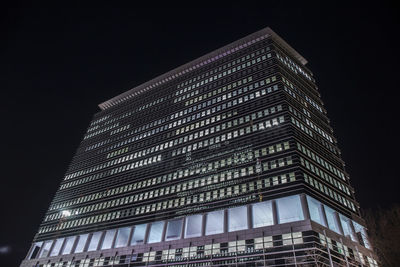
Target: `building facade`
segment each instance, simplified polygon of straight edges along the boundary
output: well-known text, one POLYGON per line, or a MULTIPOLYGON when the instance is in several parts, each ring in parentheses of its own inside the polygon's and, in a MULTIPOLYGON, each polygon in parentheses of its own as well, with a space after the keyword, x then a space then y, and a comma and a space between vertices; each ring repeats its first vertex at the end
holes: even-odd
POLYGON ((95 114, 48 210, 29 251, 21 266, 56 266, 61 267, 114 266, 377 266, 366 233, 365 224, 362 218, 332 130, 311 71, 307 69, 305 59, 269 28, 265 28, 134 88, 99 105, 101 111, 95 114))

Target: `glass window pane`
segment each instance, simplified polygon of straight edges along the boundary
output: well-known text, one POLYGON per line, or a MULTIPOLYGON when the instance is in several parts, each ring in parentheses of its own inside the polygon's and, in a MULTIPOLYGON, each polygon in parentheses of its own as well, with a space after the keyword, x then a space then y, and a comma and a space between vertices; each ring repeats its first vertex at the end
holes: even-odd
POLYGON ((102 232, 96 232, 92 234, 92 239, 91 237, 90 243, 88 249, 88 251, 96 251, 98 247, 100 239, 102 235, 102 232))
POLYGON ((172 220, 168 222, 167 228, 166 239, 167 241, 172 240, 180 239, 182 230, 183 219, 178 219, 176 220, 172 220))
POLYGON ((309 209, 311 220, 312 220, 322 225, 326 226, 324 223, 322 210, 321 203, 313 198, 307 195, 307 201, 309 209))
POLYGON ((353 222, 353 226, 354 224, 355 231, 358 237, 358 239, 362 239, 360 241, 360 243, 366 247, 366 248, 371 249, 371 247, 369 243, 367 234, 365 228, 361 225, 354 221, 353 222))
POLYGON ((209 235, 223 233, 224 229, 224 210, 220 210, 218 211, 209 212, 207 215, 206 224, 206 235, 209 235))
POLYGON ((34 259, 36 258, 41 247, 43 243, 42 241, 40 242, 38 242, 34 243, 34 244, 31 251, 29 256, 26 258, 30 259, 34 259))
POLYGON ((228 230, 229 232, 241 230, 249 228, 248 227, 247 208, 247 206, 242 206, 240 207, 232 208, 228 210, 228 230))
POLYGON ((76 236, 70 236, 72 237, 67 237, 65 243, 64 248, 62 254, 63 255, 70 254, 74 243, 76 238, 76 236))
POLYGON ((59 255, 61 247, 64 241, 64 238, 60 238, 56 240, 52 250, 50 254, 50 256, 55 256, 59 255))
POLYGON ((83 252, 84 249, 88 238, 88 234, 82 234, 84 235, 80 235, 79 238, 78 243, 74 252, 75 253, 83 252))
POLYGON ((268 202, 263 202, 257 203, 252 205, 252 211, 253 227, 261 227, 271 225, 273 225, 273 223, 272 202, 270 201, 266 201, 268 202))
POLYGON ((108 249, 112 247, 112 245, 116 231, 115 229, 111 229, 113 230, 108 230, 105 235, 103 243, 101 249, 108 249))
POLYGON ((131 231, 131 227, 126 227, 118 229, 117 236, 116 240, 115 245, 116 248, 123 247, 127 246, 129 238, 130 233, 131 231))
POLYGON ((48 257, 49 251, 51 247, 53 241, 51 240, 47 240, 49 241, 45 241, 45 242, 40 253, 39 258, 48 257))
POLYGON ((300 198, 298 195, 297 195, 286 197, 282 198, 276 199, 278 218, 278 222, 279 224, 284 223, 302 220, 304 219, 301 205, 300 198))
POLYGON ((343 229, 344 235, 350 238, 354 241, 356 241, 355 237, 353 236, 351 228, 351 223, 350 219, 341 214, 339 214, 340 221, 343 229))
POLYGON ((324 206, 325 212, 328 224, 328 228, 338 233, 340 233, 339 230, 338 226, 337 226, 335 217, 334 210, 325 205, 324 206))
POLYGON ((193 216, 188 216, 186 219, 185 234, 185 238, 197 237, 201 236, 202 226, 202 215, 191 215, 193 216))
POLYGON ((163 221, 158 221, 160 222, 153 222, 151 225, 148 241, 148 243, 153 243, 160 242, 161 240, 164 223, 163 221))
POLYGON ((147 224, 140 224, 142 225, 137 225, 134 227, 134 231, 131 242, 131 245, 134 245, 139 244, 144 242, 144 238, 146 233, 147 224))

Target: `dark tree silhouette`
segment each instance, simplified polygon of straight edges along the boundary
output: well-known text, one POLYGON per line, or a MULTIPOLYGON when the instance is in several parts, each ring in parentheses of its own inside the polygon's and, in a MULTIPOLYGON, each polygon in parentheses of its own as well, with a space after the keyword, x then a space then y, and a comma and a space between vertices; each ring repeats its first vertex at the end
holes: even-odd
POLYGON ((391 208, 385 209, 380 208, 373 210, 366 210, 364 216, 367 224, 369 239, 379 259, 380 266, 394 267, 400 265, 400 205, 395 203, 391 208))

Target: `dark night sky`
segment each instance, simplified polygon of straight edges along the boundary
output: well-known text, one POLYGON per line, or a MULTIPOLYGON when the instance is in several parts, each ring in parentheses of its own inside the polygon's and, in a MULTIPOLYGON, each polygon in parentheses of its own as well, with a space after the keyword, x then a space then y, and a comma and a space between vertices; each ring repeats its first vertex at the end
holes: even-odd
POLYGON ((399 144, 397 130, 399 101, 396 94, 399 89, 399 46, 399 10, 390 4, 361 5, 356 2, 326 6, 287 6, 277 1, 264 1, 262 5, 254 3, 249 8, 238 5, 184 8, 172 7, 146 8, 78 7, 72 8, 62 7, 40 8, 22 4, 2 9, 0 16, 0 33, 1 143, 1 204, 0 261, 2 266, 17 266, 24 256, 72 157, 94 113, 98 111, 97 104, 176 67, 267 26, 269 26, 309 61, 307 65, 314 73, 345 161, 358 200, 363 208, 387 207, 399 201, 397 178, 399 144))

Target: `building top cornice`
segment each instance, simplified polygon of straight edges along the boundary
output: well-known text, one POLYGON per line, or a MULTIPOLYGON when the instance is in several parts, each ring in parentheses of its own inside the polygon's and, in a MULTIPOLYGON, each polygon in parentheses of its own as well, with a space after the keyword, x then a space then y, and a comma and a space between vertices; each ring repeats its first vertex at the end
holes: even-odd
POLYGON ((307 65, 307 60, 303 57, 270 28, 267 27, 229 44, 211 52, 192 61, 176 68, 166 73, 152 79, 104 102, 98 105, 101 110, 105 110, 132 98, 138 95, 179 77, 222 58, 251 45, 259 41, 270 37, 284 48, 295 58, 304 65, 307 65))

